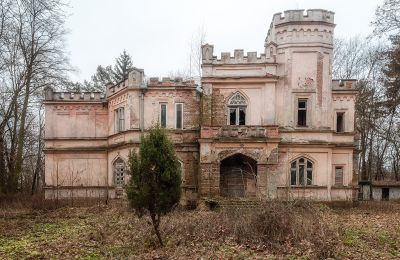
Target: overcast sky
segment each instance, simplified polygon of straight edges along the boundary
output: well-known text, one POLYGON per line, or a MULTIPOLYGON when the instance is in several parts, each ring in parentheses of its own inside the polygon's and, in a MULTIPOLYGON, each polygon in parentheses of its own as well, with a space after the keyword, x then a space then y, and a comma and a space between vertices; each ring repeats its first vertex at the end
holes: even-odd
POLYGON ((355 35, 366 36, 372 31, 370 24, 374 17, 375 8, 384 0, 249 0, 245 1, 233 0, 144 0, 70 0, 69 16, 66 25, 70 32, 67 38, 67 47, 71 59, 71 63, 77 71, 70 76, 75 81, 81 81, 89 78, 95 72, 97 65, 105 66, 114 63, 116 57, 125 49, 133 58, 134 66, 144 69, 147 76, 168 76, 169 72, 181 71, 187 68, 190 42, 192 37, 203 27, 206 32, 206 42, 214 45, 214 54, 219 56, 221 51, 228 51, 233 52, 234 49, 262 52, 264 42, 273 14, 279 12, 290 9, 325 9, 335 12, 335 37, 350 37, 355 35))

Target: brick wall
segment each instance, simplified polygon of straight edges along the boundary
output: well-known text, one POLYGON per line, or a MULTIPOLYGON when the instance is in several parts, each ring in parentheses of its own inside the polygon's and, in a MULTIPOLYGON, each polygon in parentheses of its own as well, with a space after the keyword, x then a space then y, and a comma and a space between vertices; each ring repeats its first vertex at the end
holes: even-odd
POLYGON ((219 89, 213 89, 212 98, 212 126, 219 126, 226 125, 226 118, 225 113, 226 112, 225 105, 225 99, 224 95, 221 94, 219 89))

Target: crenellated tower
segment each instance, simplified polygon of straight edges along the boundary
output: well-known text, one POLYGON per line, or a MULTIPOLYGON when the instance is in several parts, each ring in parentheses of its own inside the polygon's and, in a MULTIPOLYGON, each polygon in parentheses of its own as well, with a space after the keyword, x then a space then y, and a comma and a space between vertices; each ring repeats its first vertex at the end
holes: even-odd
POLYGON ((332 80, 331 69, 332 59, 334 23, 334 13, 332 12, 320 9, 305 10, 289 10, 282 13, 275 14, 271 23, 265 42, 265 53, 267 58, 274 58, 278 64, 277 69, 277 75, 283 79, 278 83, 277 96, 282 101, 277 104, 285 104, 285 108, 277 109, 276 117, 279 125, 290 127, 295 127, 299 126, 296 111, 299 105, 299 100, 306 100, 306 109, 310 112, 306 124, 310 128, 328 129, 332 119, 328 117, 331 100, 331 84, 332 80), (289 103, 290 109, 286 109, 289 103))

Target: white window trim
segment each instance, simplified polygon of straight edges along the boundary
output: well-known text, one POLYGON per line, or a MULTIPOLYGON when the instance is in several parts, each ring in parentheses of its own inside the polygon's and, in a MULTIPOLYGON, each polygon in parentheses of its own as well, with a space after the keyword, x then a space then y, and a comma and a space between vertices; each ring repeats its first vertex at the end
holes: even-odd
POLYGON ((175 129, 178 129, 183 130, 184 128, 184 103, 178 102, 179 103, 175 103, 175 129), (181 128, 177 128, 177 105, 182 105, 182 111, 181 109, 182 114, 181 119, 181 126, 182 126, 181 128))
POLYGON ((291 161, 289 165, 289 186, 292 187, 307 187, 314 186, 315 181, 314 178, 316 176, 314 170, 315 172, 315 162, 312 160, 306 157, 297 157, 296 159, 292 160, 291 161), (304 184, 302 185, 300 184, 299 173, 299 161, 300 159, 304 159, 305 160, 304 165, 304 177, 303 175, 304 180, 304 184), (291 166, 294 161, 296 161, 296 184, 294 185, 291 184, 291 170, 292 170, 291 166), (311 168, 308 168, 307 165, 307 161, 310 161, 312 164, 311 172, 312 176, 311 180, 311 184, 307 184, 307 170, 311 168))
POLYGON ((230 109, 234 109, 236 110, 236 114, 235 125, 231 125, 232 126, 242 126, 240 125, 239 124, 239 114, 240 108, 243 108, 245 113, 245 122, 244 126, 248 125, 247 124, 247 116, 248 106, 244 105, 242 106, 228 105, 227 108, 227 125, 230 125, 230 114, 230 109))
POLYGON ((165 128, 167 128, 168 124, 168 107, 167 102, 160 102, 159 105, 159 121, 161 129, 162 127, 161 122, 162 122, 161 118, 161 114, 162 108, 161 110, 162 105, 165 105, 165 128))

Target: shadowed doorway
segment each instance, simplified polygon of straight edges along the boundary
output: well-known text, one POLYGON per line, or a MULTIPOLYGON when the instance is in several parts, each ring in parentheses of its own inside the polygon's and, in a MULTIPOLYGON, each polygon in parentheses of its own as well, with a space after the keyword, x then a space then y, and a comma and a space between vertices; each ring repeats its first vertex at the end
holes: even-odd
POLYGON ((255 160, 247 156, 240 154, 235 154, 221 161, 220 168, 220 192, 221 196, 226 197, 232 198, 251 197, 256 196, 257 163, 255 160))

